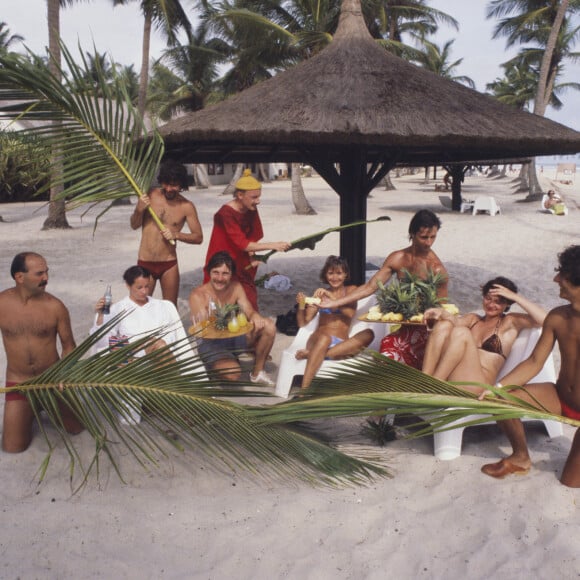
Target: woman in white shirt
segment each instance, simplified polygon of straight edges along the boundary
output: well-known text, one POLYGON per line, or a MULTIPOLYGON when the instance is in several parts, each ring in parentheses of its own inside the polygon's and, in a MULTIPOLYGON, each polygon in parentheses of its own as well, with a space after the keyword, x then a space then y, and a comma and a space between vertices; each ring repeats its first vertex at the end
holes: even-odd
MULTIPOLYGON (((180 341, 174 350, 175 358, 182 359, 191 357, 193 353, 190 344, 186 340, 186 334, 180 317, 173 303, 169 301, 156 299, 149 296, 149 288, 152 280, 150 272, 146 268, 139 266, 132 266, 126 270, 123 275, 129 294, 124 298, 110 306, 110 314, 104 314, 103 309, 105 302, 104 296, 100 298, 95 305, 96 314, 94 324, 90 331, 92 335, 106 322, 122 312, 129 313, 104 336, 99 339, 95 346, 96 351, 104 350, 115 340, 125 340, 132 342, 155 330, 163 328, 164 336, 133 356, 140 357, 153 350, 180 341)), ((131 413, 132 417, 127 422, 139 422, 139 413, 131 413)))
MULTIPOLYGON (((125 338, 130 342, 163 326, 167 332, 164 337, 146 349, 147 352, 186 338, 185 331, 177 310, 171 302, 150 297, 148 293, 151 282, 151 275, 147 269, 140 266, 132 266, 126 270, 123 276, 128 289, 129 295, 111 306, 109 314, 103 314, 103 308, 105 303, 104 296, 97 301, 95 308, 96 313, 95 322, 91 330, 92 335, 104 322, 122 312, 129 312, 107 335, 100 339, 96 346, 97 350, 101 350, 109 346, 109 337, 125 338)), ((181 353, 184 349, 180 348, 178 358, 183 354, 190 356, 191 352, 181 353)), ((142 356, 146 353, 141 351, 135 356, 142 356)))

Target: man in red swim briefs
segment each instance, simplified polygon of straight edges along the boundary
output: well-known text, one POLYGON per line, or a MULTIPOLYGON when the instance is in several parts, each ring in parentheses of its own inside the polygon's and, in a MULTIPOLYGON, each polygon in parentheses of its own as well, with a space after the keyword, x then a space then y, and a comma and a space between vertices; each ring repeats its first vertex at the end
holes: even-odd
MULTIPOLYGON (((540 405, 550 412, 580 421, 580 374, 577 362, 580 356, 580 245, 572 245, 558 255, 559 264, 554 281, 558 284, 560 297, 569 301, 569 304, 557 307, 550 311, 545 319, 540 339, 530 357, 524 361, 500 380, 497 386, 526 385, 525 390, 514 390, 514 394, 536 406, 540 405), (539 372, 557 342, 559 347, 561 358, 561 367, 556 384, 549 383, 525 384, 539 372)), ((511 455, 496 463, 484 465, 481 470, 486 474, 499 479, 511 474, 525 474, 530 470, 531 463, 523 426, 520 420, 514 419, 499 422, 508 437, 513 450, 511 455)), ((569 487, 580 488, 580 427, 575 434, 569 454, 560 479, 561 483, 569 487)))
POLYGON ((156 281, 160 280, 163 299, 169 300, 177 305, 180 279, 176 248, 176 241, 191 244, 202 244, 203 234, 195 206, 180 193, 188 188, 187 173, 183 165, 167 160, 161 165, 158 175, 159 187, 152 188, 147 195, 143 195, 139 200, 130 220, 132 229, 142 228, 142 234, 137 263, 151 272, 154 280, 150 290, 152 296, 156 285, 156 281), (149 212, 148 207, 152 208, 165 226, 161 232, 149 212), (181 232, 186 222, 191 233, 181 232))
MULTIPOLYGON (((60 339, 62 354, 66 355, 75 348, 68 309, 60 300, 46 292, 48 277, 48 267, 43 257, 33 252, 23 252, 14 257, 11 267, 11 274, 16 286, 0 292, 0 327, 7 359, 6 387, 15 386, 42 373, 59 360, 56 338, 60 339)), ((26 396, 20 391, 11 391, 6 394, 5 401, 2 438, 2 447, 4 451, 16 453, 26 450, 31 442, 34 413, 26 396)), ((61 412, 64 425, 69 433, 79 433, 83 427, 66 407, 62 407, 61 412)))

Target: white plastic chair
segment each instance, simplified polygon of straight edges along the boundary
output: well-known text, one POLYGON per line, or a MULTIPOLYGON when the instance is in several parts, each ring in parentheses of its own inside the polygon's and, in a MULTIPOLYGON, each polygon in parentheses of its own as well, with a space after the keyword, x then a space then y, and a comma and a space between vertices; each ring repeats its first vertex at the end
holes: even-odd
POLYGON ((479 211, 488 212, 490 216, 494 216, 500 213, 500 208, 493 197, 489 196, 478 196, 475 200, 473 206, 473 210, 472 215, 476 215, 479 211))
MULTIPOLYGON (((497 376, 502 377, 530 355, 541 334, 541 329, 535 328, 522 330, 516 339, 508 357, 497 376)), ((460 456, 461 450, 463 431, 466 427, 460 426, 454 429, 434 433, 434 453, 437 458, 443 460, 451 460, 460 456)), ((533 378, 529 383, 551 382, 556 383, 556 373, 553 358, 550 354, 541 372, 533 378)), ((563 428, 562 423, 552 420, 542 420, 550 438, 563 436, 563 428)), ((469 420, 484 419, 488 415, 473 415, 457 421, 457 425, 469 420)), ((494 423, 493 418, 479 424, 494 423)), ((524 421, 537 420, 523 418, 524 421)))
MULTIPOLYGON (((305 348, 309 337, 317 329, 319 318, 318 313, 308 324, 300 329, 290 346, 282 352, 275 390, 275 396, 287 398, 291 388, 294 377, 298 375, 303 375, 306 367, 306 360, 296 360, 295 353, 299 350, 305 348)), ((358 320, 359 316, 366 314, 376 302, 376 297, 372 295, 359 301, 357 305, 357 310, 352 322, 349 334, 351 336, 366 328, 372 329, 375 336, 368 348, 378 351, 383 337, 389 333, 390 325, 386 323, 362 321, 358 320)), ((344 361, 325 360, 318 371, 337 370, 344 361)), ((343 359, 347 361, 353 359, 343 359)))

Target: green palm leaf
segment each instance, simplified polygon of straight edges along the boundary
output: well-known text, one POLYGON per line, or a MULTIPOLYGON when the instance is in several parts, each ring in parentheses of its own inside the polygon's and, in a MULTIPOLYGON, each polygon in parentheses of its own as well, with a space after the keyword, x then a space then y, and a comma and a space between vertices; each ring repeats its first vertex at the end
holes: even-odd
MULTIPOLYGON (((149 189, 164 151, 163 141, 155 130, 149 135, 142 119, 134 108, 122 82, 112 82, 100 67, 93 68, 81 51, 81 65, 77 64, 65 46, 61 44, 64 64, 60 70, 64 79, 63 83, 44 66, 35 61, 18 54, 0 55, 0 100, 6 103, 0 109, 2 118, 31 124, 22 133, 39 137, 57 151, 64 161, 62 173, 54 172, 52 185, 64 185, 64 190, 60 197, 67 198, 69 205, 108 201, 134 194, 140 196, 149 189), (96 88, 85 91, 80 90, 90 69, 95 78, 96 88)), ((161 229, 161 222, 154 216, 161 229)))
MULTIPOLYGON (((302 237, 291 242, 291 247, 289 251, 295 249, 301 249, 299 250, 309 249, 314 250, 317 243, 330 233, 340 231, 349 228, 375 222, 390 220, 389 216, 382 216, 376 219, 367 221, 363 220, 335 227, 329 228, 325 230, 302 237)), ((265 254, 255 255, 251 259, 267 262, 270 257, 277 251, 275 250, 271 250, 265 254)))
MULTIPOLYGON (((219 376, 207 375, 198 355, 182 359, 167 355, 188 351, 189 340, 173 344, 140 358, 133 358, 149 341, 163 337, 164 329, 140 337, 120 349, 87 356, 98 340, 118 322, 118 316, 87 339, 72 352, 39 376, 16 387, 25 393, 38 416, 41 407, 70 456, 71 481, 78 469, 82 475, 82 485, 93 469, 99 470, 101 456, 105 455, 122 479, 121 452, 127 452, 144 467, 157 464, 171 449, 200 451, 212 462, 223 464, 233 470, 241 469, 265 477, 299 478, 314 484, 339 485, 370 482, 375 476, 388 475, 380 460, 352 457, 296 430, 296 426, 261 425, 253 418, 249 408, 224 399, 229 396, 264 396, 264 392, 247 390, 247 383, 233 383, 225 388, 219 376), (88 461, 78 447, 79 441, 65 431, 58 404, 68 407, 83 424, 94 441, 94 451, 88 461), (143 410, 141 424, 125 426, 120 423, 119 417, 127 419, 131 412, 143 410)), ((41 469, 42 480, 54 449, 48 430, 42 430, 49 446, 49 453, 41 469)))
POLYGON ((480 401, 475 395, 459 387, 468 383, 450 383, 441 381, 378 353, 370 353, 366 356, 342 362, 340 371, 323 373, 314 380, 305 398, 274 406, 254 409, 252 413, 261 424, 274 424, 331 417, 380 415, 385 414, 413 415, 417 417, 417 425, 422 428, 412 435, 419 436, 459 426, 456 421, 461 421, 460 425, 465 426, 486 422, 490 417, 473 419, 473 415, 490 415, 496 420, 526 417, 555 420, 580 427, 579 421, 552 414, 524 401, 505 388, 501 389, 485 386, 495 395, 480 401))

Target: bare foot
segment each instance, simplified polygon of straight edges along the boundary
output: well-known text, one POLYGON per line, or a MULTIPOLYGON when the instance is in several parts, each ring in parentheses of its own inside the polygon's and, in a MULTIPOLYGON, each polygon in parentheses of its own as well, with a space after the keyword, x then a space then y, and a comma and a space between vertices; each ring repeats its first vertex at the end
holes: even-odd
POLYGON ((295 354, 295 358, 298 360, 302 360, 307 359, 309 355, 309 351, 305 349, 301 349, 303 350, 298 350, 295 354))

